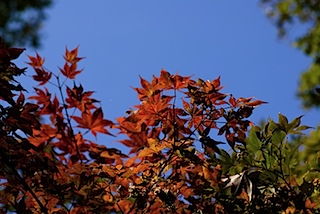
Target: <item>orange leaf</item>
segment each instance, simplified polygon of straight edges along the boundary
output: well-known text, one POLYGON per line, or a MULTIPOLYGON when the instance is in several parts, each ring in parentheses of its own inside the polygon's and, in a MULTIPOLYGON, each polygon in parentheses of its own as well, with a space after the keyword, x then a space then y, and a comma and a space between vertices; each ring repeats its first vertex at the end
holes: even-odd
POLYGON ((246 106, 255 107, 256 107, 262 104, 266 104, 269 102, 265 102, 260 100, 256 100, 251 102, 245 103, 246 106))
POLYGON ((149 148, 146 148, 142 150, 138 155, 139 158, 148 157, 146 156, 151 156, 155 153, 157 153, 157 151, 153 149, 149 148))
POLYGON ((143 88, 133 88, 134 90, 138 92, 138 97, 140 100, 145 98, 148 97, 152 96, 155 90, 153 85, 151 84, 140 76, 140 83, 142 87, 143 88))
POLYGON ((121 209, 121 213, 128 213, 131 207, 133 202, 132 201, 123 199, 124 200, 120 200, 116 205, 115 203, 114 208, 118 211, 120 211, 119 206, 121 209))
POLYGON ((305 202, 305 207, 308 209, 315 209, 317 207, 317 203, 313 202, 308 198, 307 198, 305 202))
POLYGON ((236 198, 243 199, 248 202, 249 202, 249 197, 245 190, 243 188, 240 194, 241 195, 236 196, 238 197, 236 198))
POLYGON ((72 116, 71 117, 80 125, 76 126, 80 128, 88 129, 91 131, 94 136, 96 136, 97 132, 112 135, 105 127, 107 126, 111 126, 113 125, 112 121, 111 121, 104 119, 103 118, 103 113, 101 108, 97 108, 93 113, 89 112, 84 112, 82 113, 82 117, 72 116))
POLYGON ((66 48, 65 56, 64 57, 66 61, 72 64, 74 64, 78 62, 84 58, 82 57, 77 57, 78 53, 78 47, 76 47, 76 48, 71 51, 70 51, 66 48))
POLYGON ((125 165, 126 167, 130 167, 133 166, 137 158, 138 157, 134 156, 130 158, 126 161, 125 165))

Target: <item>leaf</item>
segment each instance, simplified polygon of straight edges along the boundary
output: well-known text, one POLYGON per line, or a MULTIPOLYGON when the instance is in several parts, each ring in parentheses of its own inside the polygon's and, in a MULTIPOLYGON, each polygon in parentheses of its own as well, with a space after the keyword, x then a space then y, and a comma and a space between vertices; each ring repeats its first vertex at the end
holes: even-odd
POLYGON ((222 162, 222 169, 225 170, 229 170, 228 168, 232 166, 233 164, 233 162, 230 156, 225 150, 222 149, 220 150, 221 154, 220 153, 219 158, 222 162))
POLYGON ((65 100, 68 105, 68 108, 78 108, 81 112, 85 112, 92 109, 96 108, 94 104, 94 103, 99 102, 99 101, 90 97, 94 92, 92 91, 84 91, 84 90, 81 84, 78 87, 74 82, 74 85, 72 89, 71 90, 68 86, 66 90, 68 96, 65 100))
POLYGON ((64 69, 59 68, 62 74, 66 77, 70 79, 75 79, 76 75, 80 74, 83 71, 81 70, 76 70, 77 68, 77 64, 71 64, 71 66, 66 62, 63 68, 64 69))
POLYGON ((211 150, 219 154, 221 154, 220 150, 217 145, 222 144, 224 144, 224 142, 216 141, 210 137, 208 136, 200 136, 200 141, 207 152, 211 153, 211 150))
POLYGON ((258 132, 260 128, 256 126, 253 126, 250 131, 247 139, 245 139, 246 147, 247 147, 249 152, 254 154, 255 153, 260 149, 261 145, 261 143, 257 135, 257 130, 258 132))
POLYGON ((190 104, 183 99, 182 98, 183 106, 184 110, 190 114, 191 114, 191 109, 190 104))
POLYGON ((298 131, 303 131, 309 129, 314 127, 312 127, 304 125, 300 126, 295 130, 298 131))
POLYGON ((28 57, 30 61, 31 62, 26 63, 30 65, 35 69, 39 69, 43 66, 45 59, 41 57, 38 53, 36 53, 36 57, 28 56, 28 57))
POLYGON ((302 115, 294 119, 290 122, 288 126, 289 130, 288 131, 292 130, 290 129, 295 129, 296 128, 300 125, 301 121, 301 118, 304 116, 302 115))
POLYGON ((51 78, 52 76, 52 72, 48 72, 44 70, 46 69, 40 68, 41 69, 36 68, 38 69, 34 69, 37 74, 32 76, 34 80, 40 82, 39 85, 43 85, 47 83, 51 78))
POLYGON ((252 113, 254 108, 252 107, 241 106, 238 110, 239 111, 237 111, 239 115, 243 118, 247 118, 251 116, 252 113))
POLYGON ((272 143, 275 145, 279 145, 283 142, 287 135, 284 131, 277 129, 279 130, 275 130, 273 133, 272 138, 272 143))
POLYGON ((192 76, 184 77, 181 76, 177 74, 175 75, 171 79, 173 83, 173 87, 171 87, 172 89, 179 90, 184 88, 187 87, 189 80, 191 77, 192 76))
POLYGON ((246 106, 249 107, 253 107, 254 108, 262 104, 267 104, 268 102, 263 101, 259 100, 255 100, 255 101, 245 103, 246 106))
POLYGON ((36 92, 37 95, 35 96, 31 96, 27 99, 31 99, 36 100, 38 105, 45 104, 49 103, 51 99, 51 95, 46 87, 44 92, 43 90, 42 90, 38 88, 34 88, 36 92))
POLYGON ((156 153, 159 153, 155 150, 150 148, 144 148, 138 155, 139 158, 143 158, 146 157, 151 156, 156 153))
POLYGON ((235 134, 236 133, 226 133, 225 136, 228 143, 231 148, 234 148, 236 139, 235 134))
POLYGON ((230 102, 231 107, 236 108, 237 107, 239 103, 238 104, 238 100, 235 99, 231 93, 229 100, 229 104, 230 102))
POLYGON ((242 189, 241 193, 237 196, 237 198, 242 199, 249 202, 251 200, 251 196, 250 198, 248 194, 242 187, 242 189))
POLYGON ((100 156, 105 158, 114 159, 127 158, 128 156, 124 154, 120 151, 116 149, 107 149, 101 153, 100 156))
POLYGON ((78 47, 76 47, 76 48, 71 51, 70 51, 66 48, 65 54, 64 58, 68 63, 75 64, 84 58, 82 57, 77 57, 78 53, 78 47))
POLYGON ((11 60, 17 59, 21 54, 24 50, 27 50, 24 48, 14 48, 12 47, 7 49, 9 53, 10 59, 11 60))
POLYGON ((147 81, 140 76, 140 83, 142 87, 143 88, 133 88, 137 93, 138 91, 138 99, 141 100, 146 99, 144 98, 150 97, 155 93, 156 89, 154 89, 154 84, 152 84, 147 81))
POLYGON ((283 129, 286 133, 287 132, 288 126, 288 120, 285 116, 280 113, 278 115, 278 120, 279 124, 283 129))
POLYGON ((311 198, 307 198, 305 202, 305 208, 309 209, 313 210, 311 209, 316 209, 318 205, 316 202, 313 202, 309 199, 311 198))
POLYGON ((97 132, 104 133, 104 134, 113 135, 104 127, 108 126, 112 126, 114 124, 110 121, 105 119, 103 119, 103 113, 101 108, 97 108, 91 115, 91 112, 82 112, 82 117, 72 116, 70 117, 72 118, 80 125, 76 126, 80 128, 88 129, 91 131, 94 136, 96 136, 97 132))

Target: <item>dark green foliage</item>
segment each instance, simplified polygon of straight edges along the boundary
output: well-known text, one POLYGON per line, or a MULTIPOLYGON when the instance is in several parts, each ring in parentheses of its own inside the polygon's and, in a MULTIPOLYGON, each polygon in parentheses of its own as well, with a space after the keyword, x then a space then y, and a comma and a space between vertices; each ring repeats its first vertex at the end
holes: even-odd
POLYGON ((0 33, 8 44, 9 46, 13 45, 24 46, 28 45, 29 46, 38 47, 40 44, 40 31, 43 26, 43 22, 46 17, 45 10, 52 5, 52 0, 0 0, 0 33))
POLYGON ((279 36, 284 37, 288 32, 289 27, 296 25, 302 27, 305 29, 302 34, 295 38, 294 45, 296 47, 302 51, 308 56, 312 58, 312 63, 302 74, 299 81, 298 96, 300 97, 305 108, 320 107, 320 93, 316 90, 320 84, 320 11, 320 2, 316 0, 261 0, 262 5, 267 9, 267 14, 275 23, 278 29, 279 36))

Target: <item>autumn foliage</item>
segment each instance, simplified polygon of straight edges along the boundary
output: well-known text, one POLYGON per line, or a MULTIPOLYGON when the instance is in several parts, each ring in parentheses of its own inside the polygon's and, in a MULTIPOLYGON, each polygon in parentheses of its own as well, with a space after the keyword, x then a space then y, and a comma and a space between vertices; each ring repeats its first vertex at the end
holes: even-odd
POLYGON ((64 55, 65 63, 55 74, 44 67, 45 59, 37 54, 29 57, 29 64, 35 72, 32 77, 35 82, 34 93, 27 93, 15 78, 27 70, 21 69, 11 62, 22 53, 23 49, 7 48, 3 43, 0 50, 0 95, 2 102, 0 108, 0 180, 0 212, 33 213, 243 213, 312 212, 319 208, 319 185, 318 174, 306 174, 305 170, 297 170, 301 164, 298 160, 299 145, 290 145, 287 135, 298 134, 309 127, 300 125, 301 116, 289 123, 285 116, 279 114, 279 123, 270 120, 264 127, 255 126, 249 119, 255 108, 266 102, 250 98, 236 98, 230 94, 223 93, 219 77, 213 80, 194 79, 190 76, 182 76, 163 70, 150 81, 140 77, 141 87, 132 88, 137 92, 140 103, 127 111, 125 116, 120 117, 113 121, 104 118, 102 107, 92 91, 86 91, 82 85, 73 82, 82 71, 77 65, 83 58, 78 56, 78 48, 70 51, 67 48, 64 55), (107 147, 92 140, 99 134, 109 135, 119 140, 111 147, 107 147), (117 149, 121 143, 128 148, 128 155, 117 149), (49 83, 57 88, 57 94, 48 90, 49 83), (70 79, 72 84, 68 86, 70 79))

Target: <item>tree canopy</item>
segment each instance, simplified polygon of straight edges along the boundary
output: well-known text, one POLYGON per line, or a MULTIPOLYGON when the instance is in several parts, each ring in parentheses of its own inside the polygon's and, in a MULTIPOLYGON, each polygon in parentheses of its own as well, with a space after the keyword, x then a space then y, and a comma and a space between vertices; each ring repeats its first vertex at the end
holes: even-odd
POLYGON ((262 4, 266 7, 267 14, 275 23, 278 29, 279 35, 282 37, 288 34, 288 29, 293 26, 302 26, 306 30, 295 40, 294 45, 295 46, 302 51, 313 60, 309 68, 301 74, 301 77, 299 82, 298 95, 300 97, 305 108, 318 108, 320 105, 320 63, 320 7, 319 1, 307 0, 261 0, 262 4))
POLYGON ((263 127, 256 126, 249 119, 256 107, 267 103, 253 98, 236 97, 222 92, 221 77, 211 80, 195 79, 191 76, 182 76, 163 70, 149 81, 140 77, 141 86, 133 88, 140 102, 114 121, 104 118, 103 110, 92 91, 87 91, 84 86, 73 81, 84 71, 78 68, 78 64, 83 58, 78 56, 78 48, 71 50, 66 49, 64 56, 65 64, 54 73, 44 67, 45 59, 39 55, 29 56, 29 65, 34 69, 35 92, 29 95, 17 81, 16 77, 24 73, 27 69, 21 69, 12 62, 25 50, 20 48, 8 48, 2 43, 0 51, 1 89, 0 123, 2 128, 0 132, 1 159, 0 166, 0 213, 14 212, 19 213, 261 213, 298 212, 311 213, 319 210, 319 164, 315 162, 303 162, 300 155, 304 148, 303 142, 290 141, 290 135, 299 135, 309 127, 301 124, 301 116, 290 121, 283 115, 279 114, 278 121, 269 120, 263 127), (89 136, 96 137, 101 134, 113 136, 119 141, 109 147, 101 145, 89 136), (117 149, 119 143, 129 148, 128 154, 117 149), (54 85, 58 90, 57 94, 48 90, 48 84, 54 85))
POLYGON ((2 0, 0 3, 0 34, 6 41, 9 45, 25 46, 27 45, 35 47, 39 47, 40 43, 41 34, 41 30, 43 27, 46 16, 46 9, 52 5, 52 0, 27 0, 29 1, 21 0, 2 0))
MULTIPOLYGON (((306 70, 302 72, 299 81, 299 86, 297 91, 297 95, 301 100, 304 108, 309 109, 318 109, 320 105, 320 50, 320 6, 319 1, 299 0, 281 0, 275 1, 263 0, 262 2, 268 9, 268 14, 271 19, 274 20, 279 31, 279 36, 284 36, 288 34, 288 29, 295 26, 299 26, 305 29, 294 42, 294 46, 296 47, 312 59, 312 62, 306 70)), ((319 154, 320 127, 318 125, 310 134, 310 136, 301 136, 295 140, 297 144, 302 141, 304 142, 304 151, 301 151, 301 161, 311 163, 313 169, 318 171, 318 164, 319 154)))
MULTIPOLYGON (((66 49, 64 56, 64 64, 55 71, 45 67, 45 59, 37 53, 29 57, 28 68, 20 68, 13 62, 26 49, 10 47, 1 38, 0 45, 0 170, 0 213, 208 213, 320 213, 320 200, 319 127, 305 138, 304 131, 312 127, 301 124, 303 115, 289 120, 285 115, 279 114, 277 120, 270 119, 260 126, 254 124, 250 119, 256 108, 267 103, 251 97, 237 97, 223 92, 222 76, 207 80, 171 73, 163 69, 149 80, 140 76, 140 86, 133 87, 139 101, 114 121, 104 117, 103 107, 91 91, 76 81, 83 71, 78 65, 84 58, 78 56, 78 47, 72 50, 66 49), (29 94, 19 82, 17 77, 33 69, 34 91, 29 94), (114 138, 116 142, 105 145, 99 144, 98 137, 103 134, 114 138), (127 147, 128 153, 118 149, 120 144, 127 147)), ((275 1, 263 0, 264 4, 270 6, 269 15, 277 24, 280 36, 285 36, 288 25, 295 22, 308 23, 311 27, 296 42, 297 47, 314 59, 310 69, 302 75, 299 92, 305 107, 310 108, 319 106, 319 70, 318 37, 319 7, 316 1, 288 0, 275 1)), ((38 41, 39 37, 37 30, 25 37, 14 31, 7 33, 10 45, 25 41, 38 41)), ((22 8, 15 19, 9 16, 7 23, 24 20, 23 12, 30 9, 27 3, 0 3, 8 8, 22 8)), ((50 5, 51 1, 31 2, 32 8, 40 9, 50 5)), ((40 22, 33 22, 38 30, 40 22)))

